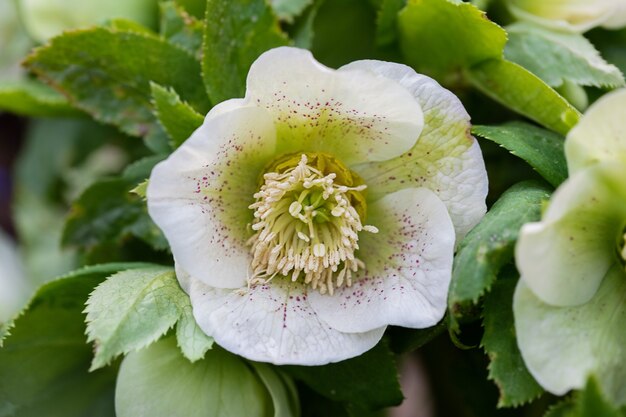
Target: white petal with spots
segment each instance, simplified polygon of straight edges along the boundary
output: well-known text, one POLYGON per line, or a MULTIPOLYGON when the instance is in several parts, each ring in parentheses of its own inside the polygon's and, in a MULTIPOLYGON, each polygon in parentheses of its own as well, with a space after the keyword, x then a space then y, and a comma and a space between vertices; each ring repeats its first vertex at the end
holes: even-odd
POLYGON ((329 153, 349 164, 372 160, 377 161, 389 159, 399 155, 414 145, 423 127, 423 115, 419 104, 406 89, 394 81, 362 70, 338 71, 325 67, 316 61, 308 50, 283 47, 271 50, 260 56, 252 66, 248 75, 246 98, 249 102, 268 109, 275 119, 278 132, 278 147, 281 152, 310 151, 320 151, 329 153))
POLYGON ((352 286, 336 289, 333 296, 310 293, 311 305, 320 317, 336 329, 346 332, 363 332, 388 324, 412 328, 425 328, 436 324, 444 315, 447 304, 447 294, 450 281, 455 239, 454 228, 443 203, 431 191, 422 188, 401 190, 386 196, 368 208, 369 212, 367 223, 375 226, 380 230, 376 235, 361 233, 361 250, 357 255, 366 262, 366 269, 360 272, 352 286))
POLYGON ((190 295, 195 318, 201 329, 215 340, 219 345, 232 352, 252 360, 277 364, 321 365, 357 356, 374 347, 384 333, 385 326, 368 332, 347 334, 337 331, 321 320, 309 304, 309 294, 304 286, 276 278, 267 285, 258 285, 250 289, 229 290, 210 287, 197 280, 192 280, 190 295))
POLYGON ((433 191, 447 207, 455 227, 458 242, 479 222, 486 212, 485 200, 488 190, 488 179, 482 155, 477 142, 470 134, 470 118, 458 98, 429 77, 417 73, 411 68, 404 65, 379 61, 367 60, 354 62, 341 68, 340 71, 365 70, 394 80, 408 90, 420 105, 424 114, 424 127, 416 145, 400 156, 392 160, 376 163, 365 163, 354 168, 364 179, 368 187, 371 198, 376 199, 391 192, 411 187, 426 187, 433 191))
POLYGON ((267 163, 274 157, 276 133, 272 120, 264 109, 253 107, 237 107, 233 101, 223 103, 228 109, 218 105, 208 114, 203 125, 195 131, 191 137, 167 159, 155 167, 150 178, 147 193, 148 209, 153 220, 163 231, 179 264, 195 278, 217 287, 234 288, 242 286, 246 281, 250 259, 249 250, 245 245, 248 234, 245 227, 251 222, 252 212, 248 208, 257 189, 259 176, 267 163))

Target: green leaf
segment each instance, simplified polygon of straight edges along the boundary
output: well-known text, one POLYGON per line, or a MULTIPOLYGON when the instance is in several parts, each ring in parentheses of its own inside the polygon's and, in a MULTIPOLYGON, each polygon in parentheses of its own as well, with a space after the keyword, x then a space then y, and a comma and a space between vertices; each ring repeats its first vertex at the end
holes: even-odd
POLYGON ((156 250, 164 250, 168 248, 168 243, 160 230, 149 217, 145 203, 142 198, 130 192, 148 177, 152 168, 164 156, 155 156, 141 161, 128 167, 125 176, 103 179, 93 184, 83 192, 73 204, 63 231, 62 243, 79 247, 89 251, 108 243, 120 243, 129 236, 134 236, 149 244, 156 250))
POLYGON ((47 86, 36 81, 24 80, 25 81, 5 82, 0 83, 0 111, 6 111, 24 116, 35 117, 77 117, 83 115, 83 113, 73 108, 64 96, 47 86))
POLYGON ((280 29, 277 20, 263 0, 243 0, 239 1, 221 0, 209 0, 207 4, 203 49, 202 69, 205 86, 209 96, 214 103, 218 103, 227 99, 244 96, 246 76, 251 65, 261 53, 275 47, 287 45, 287 39, 280 29))
POLYGON ((287 22, 293 22, 294 18, 302 14, 305 9, 313 3, 313 0, 269 0, 269 4, 278 18, 287 22))
POLYGON ((581 34, 569 32, 549 30, 540 26, 526 23, 518 23, 506 28, 510 39, 504 51, 506 58, 524 67, 553 87, 558 87, 563 85, 566 80, 578 85, 600 87, 616 87, 624 85, 624 77, 618 68, 607 63, 591 43, 581 34))
POLYGON ((398 13, 406 6, 406 0, 383 0, 378 11, 377 19, 376 40, 378 46, 386 46, 395 43, 398 37, 398 13))
POLYGON ((98 369, 109 363, 115 356, 145 347, 154 342, 177 322, 182 312, 180 306, 185 304, 187 296, 180 288, 173 269, 165 267, 153 266, 153 267, 123 271, 111 276, 96 288, 89 298, 85 311, 87 315, 87 328, 88 340, 95 342, 95 355, 91 369, 98 369))
POLYGON ((580 120, 580 113, 562 97, 536 76, 517 64, 504 60, 492 59, 476 65, 468 69, 466 74, 472 84, 488 96, 517 112, 560 134, 565 135, 580 120))
POLYGON ((619 410, 609 402, 602 393, 598 382, 594 376, 590 376, 584 389, 576 392, 573 396, 565 400, 550 408, 544 417, 622 417, 626 416, 626 409, 623 408, 619 410))
POLYGON ((312 31, 314 35, 311 47, 313 54, 318 61, 333 68, 337 68, 356 60, 377 58, 380 53, 376 48, 375 32, 376 28, 376 10, 369 1, 357 0, 327 0, 318 5, 318 9, 315 13, 312 31), (341 16, 339 21, 337 16, 341 16))
POLYGON ((542 204, 550 197, 550 190, 544 185, 529 181, 517 184, 505 192, 477 226, 471 230, 460 244, 455 258, 449 295, 449 308, 454 318, 462 316, 462 308, 469 304, 475 304, 491 287, 495 281, 501 268, 512 260, 514 247, 517 240, 520 227, 527 222, 540 220, 542 204))
POLYGON ((525 161, 530 165, 552 185, 557 188, 568 176, 567 164, 564 153, 564 138, 560 135, 526 123, 518 122, 513 122, 498 126, 475 126, 471 129, 473 134, 491 140, 525 161))
POLYGON ((33 417, 37 416, 56 417, 113 417, 113 395, 116 373, 114 368, 88 373, 92 352, 91 348, 86 342, 83 310, 86 299, 95 286, 107 276, 120 270, 141 267, 145 264, 106 264, 83 268, 48 283, 39 288, 27 307, 15 321, 15 327, 0 350, 0 415, 10 417, 33 417))
POLYGON ((166 1, 159 4, 161 16, 160 32, 162 36, 170 42, 186 50, 198 59, 201 57, 201 51, 203 31, 203 25, 202 21, 189 14, 183 7, 178 5, 172 1, 166 1))
POLYGON ((493 285, 492 289, 485 298, 483 309, 483 321, 484 333, 481 344, 490 359, 489 370, 489 379, 493 380, 499 388, 500 394, 498 406, 503 407, 518 406, 533 400, 543 393, 543 390, 530 374, 525 365, 518 347, 516 338, 512 305, 513 296, 519 275, 515 273, 513 277, 501 277, 493 285))
POLYGON ((324 0, 314 0, 314 2, 294 23, 290 32, 290 37, 292 38, 294 46, 305 49, 311 49, 313 45, 314 35, 314 23, 319 9, 324 2, 324 0))
POLYGON ((204 117, 198 113, 189 105, 181 100, 177 93, 171 89, 167 89, 155 83, 151 83, 153 102, 155 114, 160 124, 168 134, 172 141, 172 147, 177 148, 203 123, 204 117))
POLYGON ((252 370, 238 357, 218 348, 211 350, 202 361, 191 363, 181 355, 172 338, 166 338, 140 351, 131 353, 125 358, 121 366, 117 382, 115 398, 116 417, 168 417, 172 416, 203 417, 267 416, 271 407, 267 392, 252 370))
POLYGON ((254 369, 268 391, 272 400, 274 410, 273 417, 300 417, 300 405, 295 386, 289 377, 280 374, 278 368, 273 368, 264 363, 250 362, 250 366, 254 369))
POLYGON ((40 77, 65 94, 73 105, 89 114, 98 121, 118 126, 124 132, 133 136, 145 137, 147 141, 154 143, 163 133, 152 112, 150 81, 174 88, 189 104, 202 113, 206 112, 209 107, 208 99, 202 88, 199 62, 188 52, 160 38, 142 33, 119 31, 106 28, 70 31, 53 39, 49 44, 38 49, 26 59, 25 64, 40 77))
POLYGON ((188 297, 180 300, 181 305, 179 307, 181 311, 181 315, 176 327, 176 333, 177 343, 183 354, 189 361, 194 362, 203 358, 205 354, 213 345, 213 339, 205 334, 198 326, 193 315, 192 307, 188 297))
POLYGON ((284 370, 295 378, 301 380, 315 391, 328 398, 337 401, 355 404, 362 408, 373 410, 402 403, 403 396, 399 386, 397 370, 393 355, 387 344, 383 339, 376 347, 360 356, 340 362, 321 366, 282 366, 284 370))
POLYGON ((409 0, 408 5, 401 11, 398 19, 400 39, 400 44, 408 64, 412 66, 419 72, 431 75, 438 79, 457 71, 490 59, 501 59, 506 40, 506 32, 496 24, 487 19, 483 12, 470 3, 454 2, 447 0, 409 0))
POLYGON ((205 15, 207 0, 175 0, 176 4, 180 6, 195 18, 200 20, 204 19, 205 15))
POLYGON ((443 318, 437 325, 424 329, 411 329, 393 326, 389 326, 386 331, 386 335, 390 338, 390 346, 392 351, 399 354, 414 351, 432 340, 448 328, 446 318, 443 318))

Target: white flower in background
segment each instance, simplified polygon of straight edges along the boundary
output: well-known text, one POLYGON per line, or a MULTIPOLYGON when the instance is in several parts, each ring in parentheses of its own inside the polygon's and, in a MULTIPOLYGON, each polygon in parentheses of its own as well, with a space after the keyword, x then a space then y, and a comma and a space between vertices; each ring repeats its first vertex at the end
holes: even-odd
POLYGON ((88 0, 16 0, 18 5, 23 24, 33 39, 42 43, 65 30, 74 29, 100 24, 108 19, 121 18, 132 20, 144 25, 151 26, 155 23, 157 15, 157 2, 153 0, 108 0, 104 1, 88 0))
POLYGON ((514 298, 514 310, 518 342, 523 358, 531 373, 546 390, 561 395, 572 389, 583 388, 589 376, 594 375, 607 395, 618 404, 626 404, 626 334, 622 326, 626 320, 626 243, 626 90, 620 90, 603 97, 594 104, 567 137, 565 147, 570 177, 555 193, 541 222, 528 224, 522 228, 516 251, 516 260, 521 276, 514 298))
POLYGON ((507 0, 512 13, 520 19, 527 20, 554 28, 582 32, 600 26, 610 29, 616 29, 626 26, 626 0, 507 0))
POLYGON ((16 245, 0 230, 0 323, 8 321, 16 315, 27 300, 30 289, 27 283, 22 264, 16 245))
POLYGON ((153 169, 147 192, 149 213, 170 241, 182 287, 189 293, 197 323, 224 348, 253 360, 308 365, 324 364, 356 356, 376 345, 388 324, 421 329, 436 324, 445 313, 455 239, 461 237, 484 216, 487 179, 481 153, 475 140, 469 134, 469 117, 456 97, 432 80, 402 65, 378 61, 358 61, 334 71, 318 63, 307 50, 280 48, 262 54, 249 70, 246 98, 226 101, 211 109, 202 126, 176 151, 153 169))

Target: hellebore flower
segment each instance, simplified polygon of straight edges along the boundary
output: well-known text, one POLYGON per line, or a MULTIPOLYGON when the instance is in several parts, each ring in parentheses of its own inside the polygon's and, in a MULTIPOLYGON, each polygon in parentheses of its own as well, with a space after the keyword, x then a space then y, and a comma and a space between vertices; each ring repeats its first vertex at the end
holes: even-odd
POLYGON ((554 28, 580 32, 584 32, 595 27, 601 26, 610 29, 616 29, 626 26, 626 0, 507 0, 509 7, 513 14, 520 19, 530 21, 554 28))
POLYGON ((621 90, 603 97, 591 107, 578 124, 568 135, 565 146, 570 178, 556 190, 541 222, 527 224, 522 228, 516 250, 516 262, 521 275, 514 298, 515 323, 519 347, 526 364, 537 381, 548 391, 561 395, 572 389, 583 388, 589 376, 595 375, 606 394, 619 404, 626 404, 626 333, 622 330, 626 318, 626 271, 624 267, 626 256, 625 238, 626 220, 626 90, 621 90))
POLYGON ((313 365, 343 360, 363 353, 378 342, 388 324, 421 329, 436 324, 445 312, 455 239, 462 236, 484 216, 487 180, 481 153, 474 138, 469 135, 469 117, 456 97, 432 80, 403 65, 377 61, 356 61, 335 71, 317 63, 308 51, 292 48, 276 48, 259 57, 248 73, 246 98, 229 100, 214 107, 198 130, 178 149, 153 170, 147 192, 149 212, 171 245, 182 287, 189 293, 197 324, 225 349, 256 361, 313 365))

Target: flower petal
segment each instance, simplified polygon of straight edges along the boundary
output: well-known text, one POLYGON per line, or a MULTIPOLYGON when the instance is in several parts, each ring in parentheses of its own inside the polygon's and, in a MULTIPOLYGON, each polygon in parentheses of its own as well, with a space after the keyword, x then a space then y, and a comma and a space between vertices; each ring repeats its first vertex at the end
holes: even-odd
POLYGON ((626 137, 623 133, 626 129, 626 89, 621 89, 603 96, 589 108, 576 126, 569 132, 565 144, 565 149, 570 175, 592 164, 604 161, 619 160, 626 163, 626 137))
POLYGON ((281 47, 269 51, 260 56, 252 66, 248 75, 246 99, 269 110, 275 119, 278 132, 278 144, 280 152, 311 151, 323 151, 338 157, 347 165, 368 160, 385 160, 396 156, 411 148, 419 136, 423 125, 423 116, 419 105, 406 90, 395 82, 360 70, 348 71, 336 71, 322 65, 315 60, 309 51, 286 47, 281 47))
POLYGON ((219 345, 228 350, 251 360, 281 364, 320 365, 339 361, 359 355, 375 346, 384 333, 385 326, 365 333, 353 334, 342 333, 328 326, 312 309, 309 303, 309 295, 305 287, 276 277, 271 283, 237 291, 213 288, 206 285, 197 280, 192 281, 190 294, 195 317, 198 324, 203 331, 214 338, 219 345))
POLYGON ((613 22, 611 20, 614 16, 616 5, 619 0, 509 0, 509 4, 512 14, 520 20, 524 20, 554 29, 578 32, 584 32, 592 28, 603 25, 614 26, 617 21, 613 22))
POLYGON ((147 191, 148 210, 153 220, 163 231, 169 242, 178 263, 195 278, 217 287, 236 288, 245 284, 250 261, 249 250, 245 245, 248 235, 245 227, 252 221, 252 213, 247 206, 252 203, 262 170, 275 154, 275 130, 271 119, 264 109, 253 107, 238 107, 230 101, 221 106, 216 106, 207 116, 203 125, 195 131, 191 137, 166 160, 158 164, 152 172, 147 191))
POLYGON ((340 71, 358 69, 369 71, 393 79, 410 91, 421 106, 424 113, 424 128, 417 143, 407 152, 395 159, 377 163, 366 163, 353 168, 363 177, 369 189, 369 194, 373 200, 394 191, 412 187, 425 187, 435 192, 447 207, 456 230, 458 242, 484 215, 486 211, 485 199, 488 191, 488 180, 482 155, 476 140, 469 133, 470 127, 470 118, 458 98, 431 78, 418 74, 408 66, 392 63, 366 60, 354 62, 342 67, 340 71))
POLYGON ((362 248, 358 255, 366 264, 366 269, 359 273, 352 286, 336 289, 334 295, 309 294, 311 305, 321 319, 340 331, 349 332, 363 332, 388 324, 414 328, 425 328, 436 324, 444 315, 447 304, 447 293, 450 281, 455 238, 453 225, 445 207, 435 194, 427 188, 401 190, 386 196, 369 207, 368 224, 374 224, 379 230, 378 234, 361 233, 359 242, 362 248))
POLYGON ((626 275, 620 265, 615 265, 605 277, 598 291, 590 301, 584 305, 572 307, 556 307, 543 303, 521 279, 518 284, 514 298, 513 306, 515 317, 515 328, 519 347, 527 367, 536 380, 548 391, 561 396, 571 389, 580 389, 584 387, 588 377, 593 373, 598 379, 605 393, 618 404, 626 404, 626 334, 623 330, 623 325, 626 320, 626 275))
POLYGON ((517 266, 526 284, 544 302, 559 306, 574 305, 586 302, 593 296, 607 271, 617 259, 617 246, 626 224, 626 182, 626 165, 615 163, 604 163, 579 172, 566 181, 555 193, 542 222, 525 224, 521 230, 515 253, 517 266))

